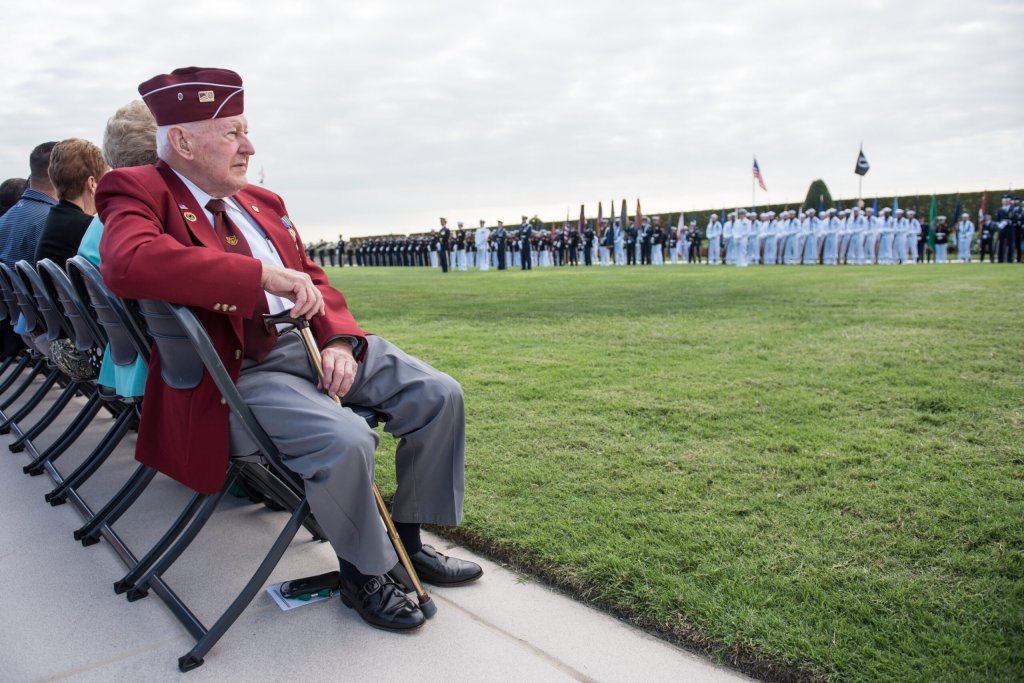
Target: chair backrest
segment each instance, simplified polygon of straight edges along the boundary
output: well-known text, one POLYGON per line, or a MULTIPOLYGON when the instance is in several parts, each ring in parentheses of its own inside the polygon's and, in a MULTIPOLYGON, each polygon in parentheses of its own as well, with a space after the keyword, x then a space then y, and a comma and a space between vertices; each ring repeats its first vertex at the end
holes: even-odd
POLYGON ((16 269, 29 287, 37 310, 45 328, 42 335, 42 341, 49 343, 61 338, 70 337, 70 331, 66 329, 68 325, 56 300, 55 296, 47 289, 34 264, 26 260, 16 262, 16 269))
POLYGON ((159 355, 161 376, 164 382, 169 386, 176 389, 192 389, 199 385, 204 373, 204 363, 195 350, 192 343, 174 314, 170 304, 164 301, 143 299, 136 302, 145 322, 146 330, 156 346, 159 355))
POLYGON ((282 465, 277 449, 242 398, 220 358, 206 330, 188 307, 156 300, 138 300, 139 309, 143 316, 149 333, 153 338, 158 350, 163 379, 171 386, 177 388, 190 388, 197 385, 205 372, 209 373, 229 408, 262 452, 279 470, 278 475, 293 479, 294 475, 282 465), (173 368, 170 378, 163 371, 168 367, 173 368), (171 379, 179 384, 172 384, 171 379))
POLYGON ((41 327, 40 318, 36 309, 34 300, 21 276, 5 263, 0 263, 0 270, 11 286, 11 290, 14 295, 16 308, 19 314, 25 316, 25 328, 28 334, 34 338, 41 333, 41 327))
POLYGON ((69 325, 75 347, 81 352, 94 348, 103 349, 106 343, 106 337, 102 332, 90 308, 75 289, 66 272, 50 259, 43 259, 37 265, 39 273, 48 289, 54 292, 63 310, 65 319, 69 325))
POLYGON ((149 345, 123 300, 108 289, 98 268, 85 258, 78 254, 67 261, 69 278, 78 293, 83 291, 90 302, 96 320, 110 345, 111 358, 116 365, 123 366, 133 365, 139 356, 148 362, 149 354, 149 345))
POLYGON ((17 307, 16 300, 11 283, 4 272, 0 270, 0 320, 9 319, 12 326, 15 324, 19 311, 17 307))

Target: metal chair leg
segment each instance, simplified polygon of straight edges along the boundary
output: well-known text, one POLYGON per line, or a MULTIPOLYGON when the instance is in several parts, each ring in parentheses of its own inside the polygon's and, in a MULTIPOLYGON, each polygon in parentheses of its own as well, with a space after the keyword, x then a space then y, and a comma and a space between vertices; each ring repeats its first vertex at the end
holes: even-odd
POLYGON ((288 522, 277 538, 271 549, 246 585, 228 608, 187 654, 179 658, 179 669, 184 673, 202 665, 204 657, 237 619, 256 595, 279 562, 301 525, 304 517, 308 515, 310 511, 308 500, 303 499, 291 516, 288 522))
POLYGON ((10 452, 20 452, 24 450, 25 443, 33 439, 43 432, 59 415, 75 395, 79 393, 81 385, 78 381, 71 381, 38 421, 26 430, 21 430, 21 434, 9 447, 10 452))
POLYGON ((45 464, 53 462, 71 446, 86 429, 100 409, 101 405, 101 400, 98 393, 94 392, 87 401, 86 405, 55 441, 33 460, 22 468, 24 473, 36 476, 43 473, 45 464))
POLYGON ((146 596, 148 592, 147 587, 153 579, 162 575, 171 564, 184 552, 208 521, 225 494, 237 477, 242 465, 237 463, 232 463, 229 467, 228 475, 223 486, 217 493, 206 497, 189 524, 168 549, 127 593, 127 599, 132 602, 146 596))
POLYGON ((66 500, 68 490, 79 486, 96 471, 116 448, 136 418, 134 412, 125 411, 117 419, 102 440, 88 457, 59 485, 49 493, 45 494, 44 498, 50 505, 55 506, 63 504, 66 500))
POLYGON ((156 474, 156 470, 144 465, 139 465, 132 475, 104 507, 100 509, 92 519, 73 533, 73 537, 85 546, 92 545, 99 542, 100 536, 99 531, 100 527, 113 525, 120 517, 138 498, 145 490, 156 474))

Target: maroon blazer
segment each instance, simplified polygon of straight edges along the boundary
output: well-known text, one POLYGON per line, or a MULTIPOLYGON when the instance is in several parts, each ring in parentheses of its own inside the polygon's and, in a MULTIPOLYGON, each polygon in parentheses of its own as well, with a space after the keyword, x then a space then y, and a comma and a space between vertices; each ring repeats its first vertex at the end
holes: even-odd
MULTIPOLYGON (((262 266, 258 259, 226 251, 191 192, 170 168, 162 164, 113 170, 103 177, 96 192, 96 204, 104 227, 100 245, 101 269, 105 282, 114 293, 128 299, 156 299, 190 306, 204 326, 232 378, 237 380, 245 353, 242 318, 257 315, 258 302, 265 294, 260 283, 262 266)), ((136 459, 201 493, 214 493, 223 483, 227 468, 229 428, 228 410, 208 373, 195 389, 176 390, 162 382, 159 355, 153 349, 136 449, 136 459)), ((340 334, 365 340, 341 293, 331 287, 323 270, 309 259, 280 197, 262 188, 250 186, 233 197, 269 237, 287 268, 306 272, 322 293, 327 313, 311 321, 313 332, 321 346, 340 334)))

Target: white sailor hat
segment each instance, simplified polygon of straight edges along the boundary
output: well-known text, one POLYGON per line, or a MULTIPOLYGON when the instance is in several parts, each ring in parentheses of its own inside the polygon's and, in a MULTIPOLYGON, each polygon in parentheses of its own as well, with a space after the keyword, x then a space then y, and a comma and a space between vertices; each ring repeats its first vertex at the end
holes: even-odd
POLYGON ((895 211, 896 214, 901 214, 905 213, 904 209, 897 208, 895 211))
POLYGON ((817 211, 813 208, 810 208, 806 209, 806 214, 809 215, 814 215, 816 212, 817 211))
POLYGON ((936 217, 936 220, 941 221, 946 220, 946 218, 944 215, 940 215, 936 217))
POLYGON ((908 215, 916 215, 916 211, 914 210, 909 210, 905 213, 908 215))
POLYGON ((969 218, 969 214, 966 212, 965 212, 961 214, 962 219, 963 218, 969 218))
POLYGON ((881 212, 891 212, 893 208, 889 207, 883 207, 881 210, 881 212))

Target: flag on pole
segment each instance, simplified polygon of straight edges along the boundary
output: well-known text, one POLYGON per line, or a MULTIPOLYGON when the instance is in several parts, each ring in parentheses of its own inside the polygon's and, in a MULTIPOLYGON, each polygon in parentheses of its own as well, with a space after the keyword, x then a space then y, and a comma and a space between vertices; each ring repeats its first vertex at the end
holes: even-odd
POLYGON ((628 222, 627 209, 627 199, 622 199, 621 209, 620 228, 623 232, 626 230, 628 222))
POLYGON ((934 251, 936 243, 935 226, 937 215, 937 207, 935 194, 933 195, 929 213, 929 229, 927 239, 928 246, 934 251))
POLYGON ((978 214, 978 222, 977 226, 979 230, 984 222, 986 199, 987 201, 987 190, 983 192, 983 193, 978 214))
POLYGON ((955 226, 959 222, 961 215, 961 210, 962 210, 959 192, 957 194, 957 199, 956 208, 953 215, 950 219, 951 223, 950 224, 955 226))
POLYGON ((767 191, 767 189, 755 155, 753 162, 753 176, 757 181, 758 184, 763 191, 767 191))
POLYGON ((636 227, 638 231, 641 229, 642 219, 643 218, 641 210, 640 200, 638 198, 637 202, 636 219, 635 217, 636 223, 636 227))
POLYGON ((584 231, 585 227, 584 205, 581 204, 579 220, 578 227, 578 234, 582 235, 584 231))
POLYGON ((873 202, 873 214, 878 217, 878 198, 876 197, 873 202))
POLYGON ((896 215, 896 212, 899 208, 899 204, 898 197, 894 197, 893 202, 893 210, 892 215, 894 219, 896 215))
POLYGON ((823 193, 819 195, 819 202, 817 212, 819 216, 820 216, 823 211, 823 193))
POLYGON ((855 168, 855 174, 863 176, 869 171, 870 165, 863 152, 862 146, 858 155, 858 156, 855 168))
POLYGON ((595 232, 598 233, 598 237, 600 237, 601 224, 603 219, 603 209, 602 202, 599 201, 599 207, 597 219, 597 223, 595 232))

